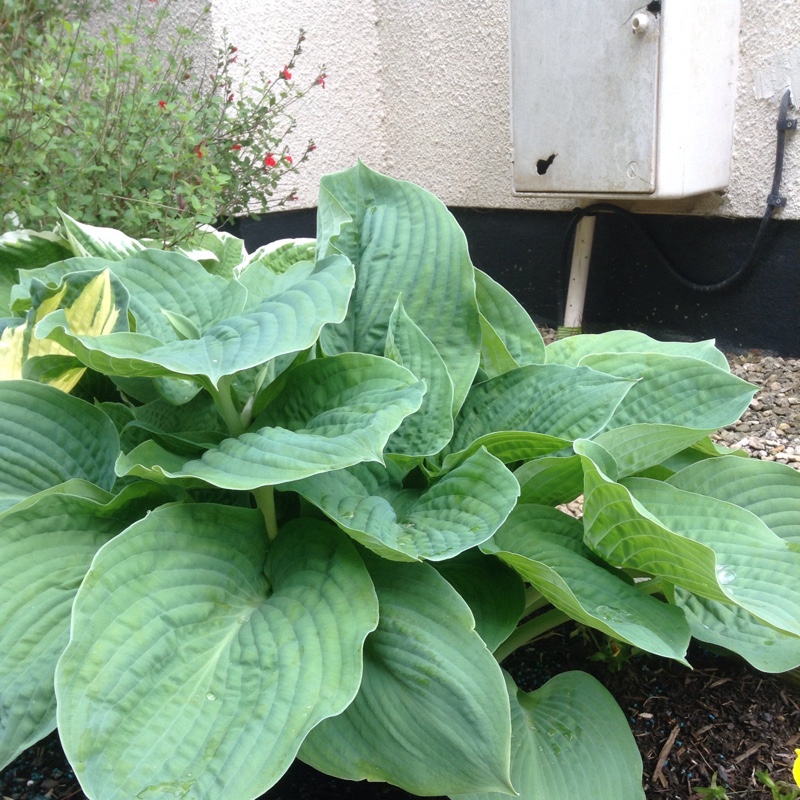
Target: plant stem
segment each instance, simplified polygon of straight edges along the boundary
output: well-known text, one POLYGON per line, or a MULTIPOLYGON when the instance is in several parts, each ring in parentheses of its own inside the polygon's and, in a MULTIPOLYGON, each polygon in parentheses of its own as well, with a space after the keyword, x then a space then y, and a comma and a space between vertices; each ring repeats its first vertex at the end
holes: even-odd
POLYGON ((539 636, 571 619, 567 614, 557 609, 552 609, 517 627, 514 631, 493 653, 498 662, 501 662, 518 648, 530 642, 539 636))
POLYGON ((278 533, 278 529, 274 498, 274 490, 272 486, 264 486, 253 490, 252 493, 256 501, 258 507, 264 518, 268 536, 270 541, 274 540, 278 533))
POLYGON ((218 411, 222 417, 228 429, 229 434, 233 437, 237 437, 243 433, 246 429, 240 413, 236 407, 232 397, 231 388, 232 378, 227 376, 220 379, 218 390, 212 386, 209 388, 218 411))

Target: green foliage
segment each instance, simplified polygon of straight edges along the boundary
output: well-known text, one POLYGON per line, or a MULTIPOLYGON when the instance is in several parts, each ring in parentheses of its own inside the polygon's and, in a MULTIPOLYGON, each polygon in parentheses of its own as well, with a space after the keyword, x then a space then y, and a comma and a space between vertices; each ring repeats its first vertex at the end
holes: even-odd
POLYGON ((519 690, 499 662, 566 619, 614 643, 618 653, 648 652, 685 663, 690 636, 730 649, 763 670, 783 671, 800 665, 800 527, 800 474, 780 465, 749 461, 711 443, 708 432, 737 420, 756 388, 731 375, 723 356, 709 343, 662 343, 631 331, 579 337, 547 347, 517 301, 469 263, 464 237, 444 205, 425 191, 358 166, 322 180, 317 241, 282 241, 248 255, 237 240, 205 230, 195 242, 201 252, 154 249, 113 229, 87 226, 64 214, 57 234, 14 232, 1 237, 0 448, 0 765, 57 727, 74 770, 92 800, 173 797, 251 800, 275 784, 295 757, 345 779, 388 781, 416 794, 493 800, 516 793, 525 800, 571 800, 588 792, 599 800, 642 800, 640 756, 623 712, 598 682, 580 671, 559 675, 529 693, 519 690), (574 519, 555 506, 585 495, 583 519, 574 519))
POLYGON ((252 79, 246 64, 238 64, 237 47, 226 42, 206 64, 195 54, 210 50, 204 38, 211 30, 208 7, 186 23, 174 21, 169 10, 174 3, 137 0, 122 12, 104 15, 101 0, 44 3, 39 0, 3 0, 0 9, 0 215, 8 226, 41 230, 53 227, 59 208, 87 223, 119 226, 134 236, 175 244, 191 237, 197 223, 223 222, 235 216, 287 204, 295 190, 279 188, 307 160, 315 145, 309 141, 302 151, 290 154, 287 139, 294 127, 293 107, 309 88, 324 85, 324 71, 300 85, 292 76, 305 37, 302 33, 280 73, 252 79))

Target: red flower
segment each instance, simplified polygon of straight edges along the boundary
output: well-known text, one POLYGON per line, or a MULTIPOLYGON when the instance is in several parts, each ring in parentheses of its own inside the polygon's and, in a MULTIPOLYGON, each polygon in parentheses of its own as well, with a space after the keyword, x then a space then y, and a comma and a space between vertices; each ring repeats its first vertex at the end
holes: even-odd
POLYGON ((242 145, 238 143, 236 143, 232 145, 231 150, 238 151, 242 149, 242 145))
POLYGON ((264 160, 265 167, 269 168, 276 167, 277 163, 272 153, 268 153, 264 160))
POLYGON ((293 162, 292 156, 288 154, 287 153, 284 157, 284 160, 288 162, 290 164, 294 163, 293 162))
POLYGON ((308 152, 316 151, 317 147, 315 144, 310 144, 308 148, 308 152))
POLYGON ((232 93, 228 95, 227 102, 230 103, 232 102, 234 98, 234 94, 232 93))
POLYGON ((198 158, 202 158, 203 156, 203 152, 200 145, 198 145, 195 149, 198 158))
POLYGON ((290 71, 288 70, 288 66, 285 66, 283 70, 281 71, 281 75, 284 79, 288 80, 291 79, 292 75, 290 71))
POLYGON ((183 79, 184 80, 189 80, 190 78, 190 72, 189 74, 188 72, 184 74, 183 79))
POLYGON ((158 104, 161 109, 166 109, 167 104, 166 101, 162 100, 160 100, 159 99, 158 104))
POLYGON ((325 89, 325 80, 327 77, 326 73, 322 73, 316 80, 315 82, 316 84, 321 86, 321 88, 325 89))

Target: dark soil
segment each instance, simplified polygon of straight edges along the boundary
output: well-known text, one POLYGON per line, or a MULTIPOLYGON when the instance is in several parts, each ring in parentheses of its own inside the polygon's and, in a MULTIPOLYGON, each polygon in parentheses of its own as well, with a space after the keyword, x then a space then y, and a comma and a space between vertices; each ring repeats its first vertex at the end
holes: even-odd
MULTIPOLYGON (((688 655, 694 671, 667 660, 610 649, 605 639, 567 626, 514 655, 505 664, 525 690, 535 689, 555 673, 579 668, 596 676, 616 698, 628 718, 644 760, 644 786, 648 800, 701 800, 696 789, 710 786, 714 775, 719 786, 726 788, 730 800, 771 800, 772 794, 756 777, 756 771, 767 771, 774 781, 791 781, 790 767, 795 747, 800 747, 800 687, 778 677, 758 673, 737 659, 719 656, 695 646, 688 655)), ((13 800, 86 800, 62 752, 55 733, 24 753, 0 775, 0 796, 13 800)), ((298 762, 261 800, 407 800, 412 796, 392 786, 339 781, 318 773, 298 762)))

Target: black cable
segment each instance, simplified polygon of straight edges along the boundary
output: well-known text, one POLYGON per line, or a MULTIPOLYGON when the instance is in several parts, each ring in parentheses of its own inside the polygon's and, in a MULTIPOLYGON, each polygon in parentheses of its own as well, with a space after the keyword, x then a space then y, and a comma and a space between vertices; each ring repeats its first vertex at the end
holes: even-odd
POLYGON ((649 243, 661 262, 679 283, 694 291, 710 293, 725 290, 741 279, 752 267, 759 253, 768 224, 776 208, 786 206, 786 198, 779 194, 784 162, 786 130, 797 130, 797 119, 787 119, 791 93, 787 89, 781 101, 777 123, 777 141, 775 162, 771 192, 767 199, 767 205, 753 243, 746 259, 736 271, 726 278, 718 282, 707 284, 696 282, 677 269, 634 214, 618 206, 608 203, 596 203, 577 210, 569 224, 566 232, 559 272, 559 319, 563 321, 565 309, 565 276, 570 275, 567 262, 572 252, 572 242, 576 228, 581 219, 591 215, 596 216, 601 213, 610 213, 617 214, 633 224, 641 236, 649 243))

